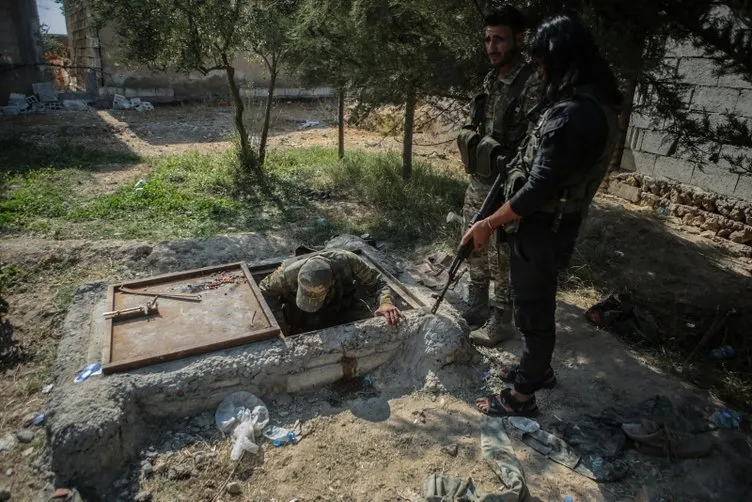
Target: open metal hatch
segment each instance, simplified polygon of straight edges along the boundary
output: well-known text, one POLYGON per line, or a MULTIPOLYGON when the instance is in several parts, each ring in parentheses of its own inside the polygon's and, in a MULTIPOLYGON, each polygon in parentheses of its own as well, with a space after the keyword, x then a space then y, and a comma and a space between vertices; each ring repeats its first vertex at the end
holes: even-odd
MULTIPOLYGON (((290 332, 280 311, 274 309, 260 291, 258 283, 288 258, 281 258, 249 265, 242 262, 175 273, 109 286, 106 306, 111 314, 117 312, 130 312, 144 308, 156 299, 156 312, 147 311, 132 318, 115 317, 105 320, 103 359, 103 372, 108 373, 128 370, 281 336, 306 334, 290 332)), ((422 303, 395 278, 364 253, 358 253, 363 260, 379 271, 394 293, 394 300, 402 310, 423 307, 422 303)), ((336 320, 339 326, 372 316, 369 310, 355 310, 336 320)))

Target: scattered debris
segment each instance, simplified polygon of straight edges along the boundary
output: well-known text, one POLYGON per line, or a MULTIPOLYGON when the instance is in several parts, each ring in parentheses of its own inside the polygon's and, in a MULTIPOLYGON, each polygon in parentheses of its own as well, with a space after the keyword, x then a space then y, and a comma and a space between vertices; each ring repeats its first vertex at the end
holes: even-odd
POLYGON ((238 495, 242 493, 242 488, 239 482, 234 481, 227 484, 226 489, 227 493, 231 494, 232 495, 238 495))
POLYGON ((413 415, 417 417, 413 420, 413 424, 415 424, 419 423, 424 424, 426 423, 426 419, 425 410, 420 410, 422 411, 415 411, 414 410, 413 415))
POLYGON ((34 451, 34 447, 32 446, 22 452, 22 457, 25 458, 33 454, 34 451))
POLYGON ((634 441, 636 450, 647 455, 660 456, 666 456, 672 458, 700 458, 706 456, 712 449, 712 440, 707 436, 681 434, 651 420, 644 419, 639 423, 622 423, 622 428, 626 435, 634 441))
POLYGON ((30 443, 34 438, 34 432, 30 430, 20 430, 15 433, 17 438, 20 443, 30 443))
POLYGON ((243 274, 232 274, 222 273, 218 278, 207 282, 203 284, 203 289, 217 289, 225 284, 232 284, 245 281, 246 279, 243 274))
POLYGON ((303 129, 315 127, 321 125, 321 121, 311 120, 305 120, 300 124, 299 129, 303 129))
POLYGON ((612 294, 591 307, 585 313, 586 319, 599 328, 608 328, 620 335, 628 337, 635 337, 643 339, 651 343, 657 343, 659 339, 659 330, 657 322, 650 312, 636 304, 629 292, 622 292, 612 294))
POLYGON ((114 94, 112 108, 118 110, 135 110, 141 112, 154 110, 154 107, 152 103, 147 101, 143 101, 137 97, 130 99, 118 94, 114 94))
POLYGON ((74 379, 74 383, 80 383, 88 379, 89 377, 101 375, 102 373, 102 368, 101 363, 97 362, 88 365, 81 369, 77 374, 74 379))
POLYGON ((18 443, 18 440, 15 434, 8 432, 0 441, 0 452, 9 451, 13 449, 18 443))
POLYGON ((511 425, 520 430, 524 432, 531 433, 536 431, 540 429, 540 424, 534 420, 524 417, 515 416, 507 417, 507 420, 511 425))
POLYGON ((233 461, 238 461, 247 452, 254 454, 258 453, 259 447, 255 442, 255 437, 269 424, 269 413, 267 408, 261 400, 249 392, 241 391, 229 395, 222 401, 216 411, 215 416, 216 425, 221 432, 232 435, 235 440, 230 456, 233 461))
POLYGON ((135 184, 134 186, 134 190, 137 191, 142 191, 146 184, 146 181, 143 179, 139 179, 135 184))
POLYGON ((452 457, 456 457, 458 454, 459 448, 458 444, 454 443, 447 445, 441 447, 440 451, 449 455, 452 457))
POLYGON ((42 388, 41 392, 43 393, 41 394, 49 394, 52 390, 54 388, 54 384, 49 384, 42 388))
POLYGON ((743 418, 741 413, 728 408, 724 408, 715 412, 712 417, 712 421, 717 427, 725 429, 739 429, 743 418))
POLYGON ((43 412, 39 412, 41 413, 37 413, 31 421, 30 425, 39 426, 41 426, 44 422, 46 418, 46 414, 43 412))
POLYGON ((169 468, 167 478, 170 480, 183 480, 188 479, 194 475, 193 471, 190 467, 186 466, 178 466, 180 465, 169 468))
POLYGON ((272 444, 275 447, 280 447, 289 445, 293 445, 297 444, 297 438, 295 432, 289 431, 284 438, 274 440, 272 444))
POLYGON ((457 223, 461 225, 464 225, 464 218, 461 216, 457 214, 452 211, 451 211, 447 214, 446 218, 446 222, 449 223, 453 223, 451 222, 457 223))
POLYGON ((263 429, 262 434, 263 436, 273 442, 278 440, 282 440, 286 438, 291 431, 282 427, 274 425, 269 425, 263 429))

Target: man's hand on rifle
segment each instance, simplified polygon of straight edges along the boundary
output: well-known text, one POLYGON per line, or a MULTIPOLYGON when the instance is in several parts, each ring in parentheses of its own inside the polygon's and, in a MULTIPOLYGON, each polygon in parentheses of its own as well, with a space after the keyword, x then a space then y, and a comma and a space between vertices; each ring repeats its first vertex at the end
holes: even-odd
POLYGON ((491 226, 490 220, 487 218, 479 221, 469 228, 463 237, 462 242, 463 247, 472 239, 474 248, 476 251, 483 246, 488 240, 494 230, 491 226))

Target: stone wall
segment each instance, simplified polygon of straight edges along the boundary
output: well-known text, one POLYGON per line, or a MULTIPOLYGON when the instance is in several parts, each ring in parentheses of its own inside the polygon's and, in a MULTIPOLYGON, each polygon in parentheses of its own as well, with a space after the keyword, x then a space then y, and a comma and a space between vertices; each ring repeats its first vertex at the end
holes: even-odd
POLYGON ((639 173, 623 173, 613 176, 608 185, 608 192, 636 204, 653 208, 659 215, 678 217, 685 225, 700 229, 706 237, 715 237, 746 245, 752 254, 752 203, 735 198, 704 190, 694 186, 666 179, 657 178, 639 173))
MULTIPOLYGON (((721 158, 717 162, 712 161, 726 154, 734 155, 745 154, 752 155, 752 149, 742 150, 725 145, 717 149, 700 162, 690 160, 689 155, 680 151, 669 153, 672 141, 662 130, 662 122, 650 116, 633 112, 622 162, 622 169, 647 175, 651 177, 668 179, 691 185, 723 195, 736 197, 752 203, 752 177, 731 173, 729 163, 721 158)), ((752 128, 752 83, 735 76, 715 76, 713 61, 704 55, 701 50, 689 44, 671 44, 666 62, 672 70, 667 78, 672 78, 676 75, 691 86, 683 101, 690 113, 699 117, 706 111, 712 124, 724 121, 723 113, 729 112, 746 121, 752 128)), ((641 97, 636 96, 636 103, 640 105, 641 97)))

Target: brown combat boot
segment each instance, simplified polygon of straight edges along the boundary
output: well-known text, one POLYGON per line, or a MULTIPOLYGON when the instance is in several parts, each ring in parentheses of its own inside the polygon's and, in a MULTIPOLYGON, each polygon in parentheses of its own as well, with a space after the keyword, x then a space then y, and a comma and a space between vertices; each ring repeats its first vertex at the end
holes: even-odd
POLYGON ((511 308, 506 308, 494 307, 491 316, 481 328, 471 332, 469 338, 472 343, 487 347, 493 347, 504 341, 514 338, 518 333, 512 322, 512 312, 511 308))

